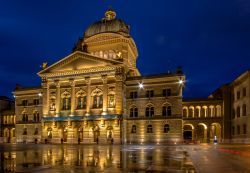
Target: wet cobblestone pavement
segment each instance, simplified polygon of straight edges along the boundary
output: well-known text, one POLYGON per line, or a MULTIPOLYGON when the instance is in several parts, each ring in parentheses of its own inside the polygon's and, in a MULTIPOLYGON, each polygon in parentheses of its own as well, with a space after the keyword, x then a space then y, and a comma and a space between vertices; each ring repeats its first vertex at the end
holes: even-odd
POLYGON ((171 146, 149 145, 128 145, 124 146, 116 145, 50 145, 20 144, 16 145, 6 144, 0 144, 1 162, 1 172, 24 172, 57 173, 62 172, 73 173, 84 172, 88 173, 103 172, 111 173, 115 172, 152 173, 154 172, 159 173, 167 172, 174 173, 192 173, 196 172, 186 150, 181 146, 171 146))

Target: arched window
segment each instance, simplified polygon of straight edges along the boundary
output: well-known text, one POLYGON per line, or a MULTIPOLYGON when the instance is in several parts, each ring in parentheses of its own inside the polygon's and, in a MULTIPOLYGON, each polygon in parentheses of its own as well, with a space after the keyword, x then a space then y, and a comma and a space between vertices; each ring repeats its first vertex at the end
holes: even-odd
POLYGON ((210 117, 214 117, 214 106, 210 105, 212 106, 209 106, 209 114, 208 112, 209 116, 210 117))
POLYGON ((24 122, 28 122, 28 117, 27 113, 23 113, 22 116, 22 121, 24 122))
POLYGON ((166 106, 168 107, 164 106, 162 108, 162 116, 171 116, 172 112, 171 111, 171 106, 166 106))
POLYGON ((111 92, 108 96, 108 107, 110 108, 114 108, 115 106, 115 95, 112 93, 111 92))
POLYGON ((216 107, 216 116, 219 117, 221 116, 221 107, 222 106, 218 105, 216 107))
POLYGON ((201 110, 201 117, 207 117, 207 106, 203 106, 201 110))
POLYGON ((242 116, 246 116, 247 115, 247 111, 246 108, 247 110, 246 104, 243 104, 242 109, 242 116))
POLYGON ((195 117, 200 117, 200 107, 198 105, 195 109, 195 117))
POLYGON ((103 57, 103 51, 99 51, 101 52, 99 54, 102 59, 103 57))
POLYGON ((68 91, 64 91, 61 96, 62 100, 62 110, 70 110, 71 103, 69 102, 71 101, 70 97, 71 99, 70 94, 68 91))
POLYGON ((146 117, 150 117, 154 116, 154 107, 153 107, 147 106, 149 107, 146 107, 145 113, 146 117))
POLYGON ((183 108, 183 117, 188 117, 188 110, 187 112, 188 109, 187 108, 183 108))
POLYGON ((164 127, 163 131, 164 133, 168 133, 170 131, 170 127, 169 124, 165 124, 164 127))
POLYGON ((104 51, 104 53, 103 58, 107 59, 108 57, 108 51, 104 51))
POLYGON ((152 125, 148 125, 147 128, 147 133, 153 133, 153 129, 152 125))
POLYGON ((136 125, 132 125, 131 133, 136 133, 136 125))
POLYGON ((193 118, 194 116, 194 107, 192 106, 190 107, 189 108, 189 112, 188 116, 189 118, 193 118))
POLYGON ((23 135, 27 135, 27 128, 24 128, 23 131, 23 135))
POLYGON ((102 108, 103 106, 103 94, 101 90, 97 88, 92 92, 91 96, 92 94, 93 104, 93 108, 102 108))
POLYGON ((37 111, 33 113, 33 121, 35 122, 39 122, 40 120, 39 113, 37 111))
POLYGON ((56 100, 55 96, 51 96, 50 101, 50 111, 55 111, 56 110, 55 101, 56 100))
POLYGON ((138 117, 138 108, 136 107, 134 107, 130 109, 130 117, 138 117))
POLYGON ((77 109, 86 109, 87 101, 87 97, 85 91, 84 92, 81 88, 76 94, 77 98, 77 109))

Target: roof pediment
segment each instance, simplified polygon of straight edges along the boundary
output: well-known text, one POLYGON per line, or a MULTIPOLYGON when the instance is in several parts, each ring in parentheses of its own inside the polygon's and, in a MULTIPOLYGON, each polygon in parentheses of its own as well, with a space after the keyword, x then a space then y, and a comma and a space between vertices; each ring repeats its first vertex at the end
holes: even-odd
POLYGON ((91 55, 90 54, 78 51, 77 51, 73 53, 59 61, 44 69, 38 73, 39 76, 43 76, 47 74, 56 73, 67 73, 71 72, 80 71, 88 69, 97 68, 101 68, 113 66, 117 64, 121 64, 122 63, 112 60, 104 59, 91 55))

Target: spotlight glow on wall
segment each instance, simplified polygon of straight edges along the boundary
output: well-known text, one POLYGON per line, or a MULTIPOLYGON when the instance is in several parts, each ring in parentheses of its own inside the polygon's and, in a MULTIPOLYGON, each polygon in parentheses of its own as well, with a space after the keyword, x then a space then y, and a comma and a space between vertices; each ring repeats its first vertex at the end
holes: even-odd
POLYGON ((144 88, 144 85, 141 83, 139 83, 139 88, 142 89, 144 88))

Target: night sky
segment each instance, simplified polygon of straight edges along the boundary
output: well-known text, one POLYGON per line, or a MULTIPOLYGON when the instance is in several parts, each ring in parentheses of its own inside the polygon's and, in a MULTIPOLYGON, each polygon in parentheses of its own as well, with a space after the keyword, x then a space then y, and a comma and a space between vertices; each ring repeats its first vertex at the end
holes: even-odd
POLYGON ((0 95, 4 95, 11 96, 11 93, 14 89, 16 83, 26 86, 36 86, 40 85, 40 79, 36 73, 40 71, 40 65, 46 60, 50 65, 55 62, 68 55, 71 51, 78 38, 82 36, 87 27, 94 22, 103 18, 105 12, 110 4, 117 13, 117 17, 122 19, 131 26, 131 34, 137 45, 139 54, 137 65, 142 74, 150 74, 165 73, 169 70, 174 71, 177 66, 182 66, 187 79, 186 87, 184 93, 184 97, 206 97, 221 85, 230 82, 242 73, 250 68, 250 0, 147 0, 143 1, 127 0, 91 0, 87 1, 81 0, 76 1, 70 0, 0 0, 0 95))

